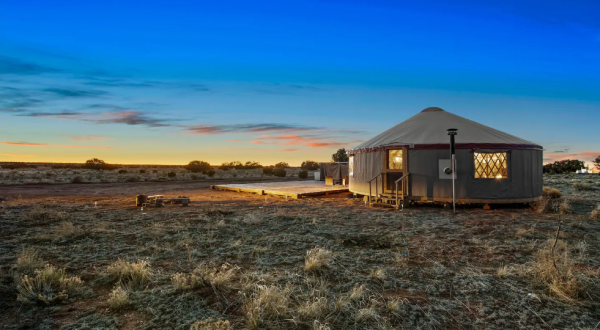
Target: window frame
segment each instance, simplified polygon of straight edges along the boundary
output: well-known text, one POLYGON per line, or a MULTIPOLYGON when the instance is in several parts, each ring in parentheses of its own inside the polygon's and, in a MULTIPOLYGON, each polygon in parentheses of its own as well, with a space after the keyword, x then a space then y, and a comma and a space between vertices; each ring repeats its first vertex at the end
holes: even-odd
POLYGON ((348 159, 349 171, 349 177, 353 178, 354 176, 353 169, 354 171, 354 155, 350 155, 348 159))
POLYGON ((472 173, 473 179, 478 180, 485 180, 502 181, 506 180, 511 181, 510 161, 511 157, 510 150, 487 150, 483 151, 474 149, 472 153, 472 160, 471 164, 473 167, 472 173), (506 175, 501 178, 493 177, 484 178, 476 176, 477 172, 476 157, 477 154, 505 154, 506 170, 506 175))
POLYGON ((406 148, 400 147, 401 148, 395 147, 397 148, 385 148, 384 150, 384 154, 385 152, 383 159, 384 159, 383 170, 382 172, 405 172, 407 167, 407 155, 406 148), (390 169, 388 168, 389 164, 389 156, 390 150, 397 150, 402 151, 402 169, 390 169))

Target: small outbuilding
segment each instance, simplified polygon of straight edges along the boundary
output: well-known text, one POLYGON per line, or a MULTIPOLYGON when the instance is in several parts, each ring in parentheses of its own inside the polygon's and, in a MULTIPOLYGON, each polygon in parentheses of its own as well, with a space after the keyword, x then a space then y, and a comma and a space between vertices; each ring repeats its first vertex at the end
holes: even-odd
POLYGON ((452 176, 455 175, 455 183, 456 201, 460 203, 528 203, 541 198, 543 186, 543 155, 542 146, 453 114, 436 107, 431 107, 350 150, 349 165, 350 191, 356 194, 392 201, 396 193, 396 186, 403 202, 413 201, 452 202, 452 176), (456 172, 448 174, 447 168, 451 168, 450 153, 450 140, 447 129, 457 129, 456 142, 456 172))

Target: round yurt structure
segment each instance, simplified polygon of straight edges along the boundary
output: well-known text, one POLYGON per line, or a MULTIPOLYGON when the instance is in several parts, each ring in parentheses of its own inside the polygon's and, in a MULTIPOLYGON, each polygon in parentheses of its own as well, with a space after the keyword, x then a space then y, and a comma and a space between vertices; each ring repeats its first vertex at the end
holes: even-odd
POLYGON ((350 184, 348 189, 355 194, 390 200, 396 195, 396 186, 402 201, 453 202, 453 173, 450 173, 451 165, 450 139, 447 129, 457 129, 456 142, 455 197, 457 203, 525 203, 532 202, 541 198, 543 186, 543 163, 542 146, 456 115, 436 107, 429 107, 412 117, 350 150, 349 165, 350 184))

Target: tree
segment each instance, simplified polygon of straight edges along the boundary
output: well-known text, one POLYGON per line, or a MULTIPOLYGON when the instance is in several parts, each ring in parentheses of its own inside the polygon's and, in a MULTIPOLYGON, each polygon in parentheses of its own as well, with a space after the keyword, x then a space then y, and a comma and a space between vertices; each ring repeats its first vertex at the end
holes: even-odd
POLYGON ((600 169, 600 155, 598 156, 592 161, 596 168, 600 169))
POLYGON ((341 148, 334 154, 332 156, 332 161, 335 162, 348 162, 349 158, 346 150, 344 149, 346 148, 341 148))
POLYGON ((319 163, 318 163, 314 161, 309 160, 302 162, 301 167, 302 170, 309 171, 315 171, 319 169, 319 163))
POLYGON ((290 167, 288 163, 284 162, 280 162, 276 164, 273 166, 276 168, 288 168, 290 167))
POLYGON ((211 169, 211 165, 207 162, 196 160, 190 162, 189 161, 189 165, 183 167, 194 173, 205 172, 209 171, 211 169))
POLYGON ((543 173, 554 174, 573 173, 584 168, 584 162, 579 160, 564 160, 560 161, 557 161, 551 164, 547 164, 543 166, 543 173))
POLYGON ((84 168, 99 170, 109 170, 114 169, 114 166, 108 164, 104 161, 97 158, 94 158, 87 160, 84 165, 84 168))

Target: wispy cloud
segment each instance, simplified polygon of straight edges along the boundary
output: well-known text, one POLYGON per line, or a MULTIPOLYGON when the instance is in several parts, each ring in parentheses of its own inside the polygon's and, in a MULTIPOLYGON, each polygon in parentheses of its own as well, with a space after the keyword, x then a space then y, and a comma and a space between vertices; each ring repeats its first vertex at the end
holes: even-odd
POLYGON ((30 75, 36 75, 46 73, 50 73, 59 72, 60 70, 44 66, 38 65, 34 63, 26 62, 15 58, 9 57, 0 56, 0 74, 30 75))
POLYGON ((143 125, 151 127, 161 127, 172 126, 166 122, 168 122, 168 120, 153 118, 147 115, 140 111, 132 110, 126 110, 128 111, 112 112, 103 113, 100 118, 96 118, 84 119, 83 120, 100 124, 116 124, 139 125, 143 125))
POLYGON ((41 143, 19 142, 2 142, 3 144, 8 145, 21 146, 42 147, 64 148, 78 148, 99 149, 114 149, 114 147, 98 146, 85 146, 63 145, 56 145, 41 143))
POLYGON ((245 124, 223 125, 200 125, 188 127, 187 130, 197 134, 220 134, 234 132, 242 133, 263 132, 282 132, 305 131, 317 130, 321 128, 289 124, 264 123, 262 124, 245 124))
POLYGON ((29 157, 33 157, 33 155, 16 154, 8 154, 0 153, 0 156, 13 157, 17 157, 21 158, 22 157, 24 158, 29 157))
POLYGON ((65 88, 47 88, 43 90, 43 91, 62 97, 76 98, 93 97, 99 97, 108 94, 106 91, 94 90, 67 89, 65 88))

